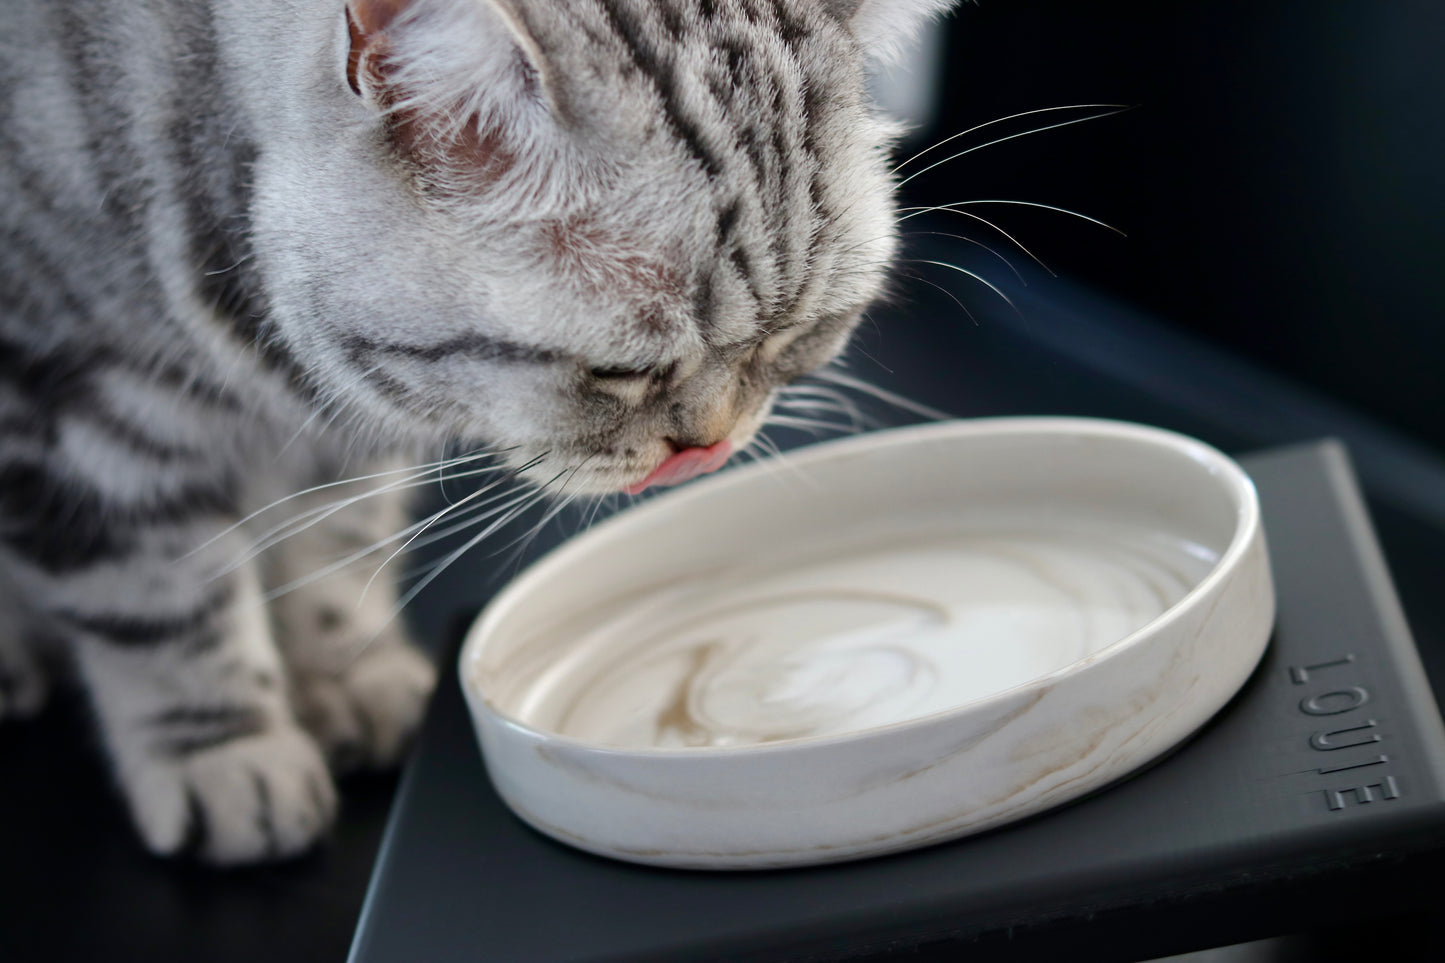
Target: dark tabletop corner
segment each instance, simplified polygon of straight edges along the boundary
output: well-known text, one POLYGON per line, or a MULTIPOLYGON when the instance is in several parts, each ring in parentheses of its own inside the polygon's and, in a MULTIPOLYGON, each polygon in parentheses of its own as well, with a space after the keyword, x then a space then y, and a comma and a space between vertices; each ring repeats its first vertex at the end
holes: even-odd
POLYGON ((158 859, 148 854, 134 835, 105 768, 83 702, 73 693, 61 692, 36 719, 0 727, 0 760, 5 772, 0 795, 0 959, 10 963, 110 960, 252 962, 265 960, 320 961, 344 959, 397 780, 395 774, 361 776, 342 781, 342 812, 334 835, 317 851, 283 865, 236 871, 158 859))

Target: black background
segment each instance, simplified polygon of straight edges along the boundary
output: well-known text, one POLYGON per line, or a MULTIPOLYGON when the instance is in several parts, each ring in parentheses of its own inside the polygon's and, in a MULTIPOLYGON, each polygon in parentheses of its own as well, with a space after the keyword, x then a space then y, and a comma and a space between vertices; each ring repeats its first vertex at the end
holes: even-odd
POLYGON ((920 139, 939 137, 1018 111, 1088 102, 1132 105, 1123 114, 989 146, 910 184, 917 203, 979 198, 1015 198, 1061 205, 1109 222, 1128 233, 1127 239, 1066 216, 998 207, 989 214, 1032 247, 1054 269, 1349 402, 1444 450, 1442 366, 1445 362, 1445 7, 1434 0, 1194 0, 981 0, 962 5, 952 21, 941 120, 920 139))

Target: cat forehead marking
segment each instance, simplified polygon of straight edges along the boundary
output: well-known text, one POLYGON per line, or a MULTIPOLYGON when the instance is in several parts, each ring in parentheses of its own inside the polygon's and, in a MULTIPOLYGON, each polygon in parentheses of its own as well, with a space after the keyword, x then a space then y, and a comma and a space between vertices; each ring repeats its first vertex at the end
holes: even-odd
POLYGON ((591 215, 574 215, 545 222, 541 230, 547 251, 556 269, 574 284, 627 302, 634 307, 637 321, 647 335, 665 335, 672 330, 685 302, 685 285, 678 270, 649 251, 626 231, 606 227, 591 215))

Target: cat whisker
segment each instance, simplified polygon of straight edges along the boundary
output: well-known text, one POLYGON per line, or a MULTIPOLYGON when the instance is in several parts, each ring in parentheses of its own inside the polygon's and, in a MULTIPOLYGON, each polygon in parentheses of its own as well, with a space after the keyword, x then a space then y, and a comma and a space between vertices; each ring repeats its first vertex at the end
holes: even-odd
MULTIPOLYGON (((430 523, 434 525, 444 517, 451 523, 445 527, 426 532, 408 547, 412 550, 423 548, 463 531, 479 522, 484 512, 495 506, 497 497, 464 508, 461 503, 447 509, 447 515, 437 518, 430 523)), ((388 559, 382 568, 392 560, 388 559)))
MULTIPOLYGON (((516 467, 505 478, 492 482, 454 502, 450 502, 439 514, 444 517, 447 513, 455 513, 457 519, 495 502, 497 498, 508 493, 504 492, 480 504, 467 507, 467 503, 480 494, 485 494, 498 485, 507 482, 516 482, 528 471, 538 466, 550 455, 550 451, 543 453, 516 467)), ((457 523, 419 539, 413 547, 418 548, 431 544, 468 527, 476 522, 475 516, 471 521, 457 523)), ((535 488, 525 488, 520 494, 531 495, 537 493, 535 488)))
POLYGON ((614 494, 609 494, 604 496, 599 500, 599 504, 605 514, 599 518, 598 513, 594 511, 593 517, 589 520, 589 529, 598 522, 602 521, 619 510, 619 498, 614 494))
POLYGON ((493 457, 504 452, 485 451, 421 466, 406 466, 338 480, 320 484, 285 495, 253 511, 200 544, 178 559, 185 560, 272 510, 286 503, 309 495, 343 486, 411 473, 413 478, 428 474, 442 465, 448 466, 466 464, 482 458, 493 457))
POLYGON ((868 395, 886 404, 931 420, 949 420, 955 417, 948 413, 871 384, 839 370, 834 366, 813 373, 812 377, 868 395))
MULTIPOLYGON (((861 344, 855 341, 851 346, 851 350, 865 358, 889 375, 895 373, 886 364, 866 350, 861 344)), ((865 314, 863 318, 872 324, 872 319, 865 314)))
POLYGON ((957 296, 947 288, 915 272, 903 272, 899 272, 909 278, 926 284, 940 291, 954 301, 973 324, 979 327, 979 322, 977 318, 957 296))
MULTIPOLYGON (((387 546, 405 538, 405 543, 395 551, 381 564, 358 596, 357 604, 359 608, 376 577, 395 557, 412 544, 412 540, 445 515, 454 510, 451 506, 380 540, 355 551, 314 571, 268 591, 263 598, 268 602, 321 580, 373 555, 387 546)), ((490 502, 472 507, 481 509, 507 493, 497 494, 490 502)), ((467 524, 473 524, 480 519, 474 518, 467 524)), ((504 510, 506 506, 501 506, 497 511, 504 510)))
POLYGON ((592 498, 590 506, 584 508, 579 519, 580 523, 579 531, 584 533, 590 530, 597 521, 599 514, 613 497, 611 494, 598 494, 592 498))
POLYGON ((755 447, 755 439, 736 451, 736 456, 740 459, 746 458, 753 462, 761 461, 762 456, 755 447))
MULTIPOLYGON (((421 528, 394 551, 373 573, 363 588, 358 600, 358 607, 378 577, 395 558, 409 548, 423 547, 463 530, 481 520, 474 514, 494 504, 505 492, 501 493, 463 510, 469 502, 486 494, 509 479, 499 479, 483 487, 454 503, 449 502, 446 507, 431 516, 421 528), (427 529, 448 516, 457 514, 474 516, 439 531, 427 535, 427 529)), ((538 457, 520 468, 510 477, 513 481, 520 472, 540 461, 538 457)))
POLYGON ((810 432, 816 436, 821 433, 826 432, 849 433, 849 426, 842 425, 822 419, 802 417, 791 415, 773 415, 767 420, 766 424, 781 427, 797 429, 810 432))
POLYGON ((1006 303, 1022 318, 1023 314, 1010 297, 994 284, 974 271, 946 262, 927 259, 907 259, 907 263, 924 264, 945 268, 965 275, 977 281, 987 287, 1006 303))
POLYGON ((585 460, 582 464, 570 469, 557 492, 552 496, 554 503, 525 533, 506 545, 499 548, 498 553, 509 548, 514 549, 508 564, 519 568, 522 559, 540 534, 551 521, 557 517, 583 494, 579 492, 566 493, 567 487, 586 463, 585 460))
MULTIPOLYGON (((1053 277, 1059 276, 1046 263, 1016 237, 996 223, 975 213, 958 209, 954 207, 928 208, 941 211, 967 217, 980 222, 1004 237, 1041 267, 1045 271, 1053 277)), ((991 248, 986 248, 1001 258, 1001 254, 991 248)), ((964 240, 973 240, 965 237, 964 240)), ((1015 274, 1019 273, 1015 268, 1015 274)))
POLYGON ((974 199, 916 209, 899 220, 905 220, 915 216, 935 211, 952 211, 965 214, 959 208, 984 204, 1003 204, 1039 208, 1076 217, 1105 228, 1124 237, 1128 236, 1126 232, 1106 222, 1074 210, 1044 203, 1011 199, 974 199))
MULTIPOLYGON (((217 572, 215 578, 234 571, 276 545, 305 531, 359 502, 382 495, 428 486, 433 483, 433 469, 429 468, 402 479, 309 509, 278 524, 255 538, 245 551, 217 572)), ((489 474, 507 470, 505 465, 487 465, 480 468, 455 473, 442 479, 446 481, 489 474)))
MULTIPOLYGON (((837 416, 846 419, 846 423, 830 422, 838 432, 855 433, 867 428, 880 427, 874 419, 864 417, 859 413, 831 403, 817 402, 801 402, 797 404, 784 406, 780 405, 777 415, 781 417, 813 417, 826 420, 828 416, 837 416)), ((782 424, 770 418, 768 424, 782 424)))
POLYGON ((775 406, 780 408, 799 409, 818 409, 835 411, 852 417, 857 421, 860 414, 850 400, 843 397, 838 397, 821 386, 802 385, 798 388, 809 389, 795 393, 780 394, 775 406))
MULTIPOLYGON (((1024 117, 1070 110, 1096 110, 1101 112, 1031 129, 996 139, 965 149, 913 173, 897 182, 896 187, 901 187, 913 179, 951 161, 983 148, 1026 136, 1109 116, 1131 109, 1131 104, 1077 104, 1034 109, 1011 114, 982 123, 944 138, 917 152, 891 169, 890 175, 896 175, 905 167, 932 151, 948 143, 991 126, 1024 117)), ((851 210, 853 205, 849 205, 844 212, 851 210)))
POLYGON ((328 409, 326 405, 320 405, 314 410, 279 448, 272 460, 278 462, 299 439, 303 437, 306 433, 328 409))
POLYGON ((336 671, 339 675, 364 654, 383 632, 419 594, 457 560, 477 545, 504 527, 533 505, 547 497, 547 490, 553 482, 567 473, 563 471, 541 486, 525 492, 517 499, 474 522, 487 521, 486 526, 457 548, 424 569, 425 573, 396 601, 386 617, 381 620, 372 635, 346 653, 336 671))
POLYGON ((750 444, 770 458, 781 458, 782 453, 780 448, 772 439, 768 437, 765 431, 760 431, 754 435, 750 444))
POLYGON ((796 397, 805 398, 822 398, 841 403, 850 403, 850 398, 830 386, 807 383, 788 384, 779 389, 779 397, 785 400, 792 400, 796 397))
MULTIPOLYGON (((413 541, 443 517, 456 511, 465 502, 445 507, 434 514, 325 566, 289 583, 270 590, 268 600, 296 590, 346 568, 399 540, 406 539, 406 544, 392 553, 375 571, 360 594, 358 600, 358 607, 378 575, 398 555, 409 546, 419 547, 437 539, 443 533, 438 533, 413 545, 413 541)), ((479 512, 507 495, 509 491, 493 492, 496 488, 515 476, 515 472, 510 476, 497 479, 474 492, 466 501, 491 493, 491 497, 472 507, 468 512, 479 512)), ((474 524, 481 519, 474 516, 465 526, 447 530, 446 534, 474 524)), ((525 470, 526 465, 516 471, 525 470)))
POLYGON ((1128 108, 1122 105, 1115 108, 1081 118, 1076 118, 1001 137, 957 152, 948 157, 927 166, 901 179, 897 186, 901 187, 916 178, 947 163, 984 148, 1027 136, 1117 114, 1128 108))
MULTIPOLYGON (((473 527, 477 524, 490 518, 499 511, 509 511, 513 519, 522 512, 543 501, 545 497, 538 497, 538 490, 533 489, 519 494, 510 501, 494 510, 478 511, 479 506, 458 515, 455 523, 428 536, 419 543, 419 547, 436 542, 473 527)), ((417 570, 407 573, 407 578, 416 577, 417 570)), ((509 542, 495 550, 499 552, 512 544, 509 542)))
MULTIPOLYGON (((895 166, 889 173, 895 174, 923 156, 948 143, 991 126, 1023 117, 1046 113, 1070 110, 1108 110, 1111 114, 1127 109, 1129 105, 1115 104, 1075 104, 1035 109, 1024 111, 993 119, 942 139, 924 148, 895 166)), ((1107 113, 1096 116, 1109 116, 1107 113)))
MULTIPOLYGON (((540 502, 539 493, 543 489, 529 488, 522 491, 503 493, 513 495, 512 499, 498 506, 498 496, 459 511, 454 511, 450 518, 451 524, 443 528, 427 533, 413 544, 412 549, 418 549, 446 539, 493 517, 500 512, 513 510, 524 511, 531 506, 540 502)), ((409 580, 431 569, 435 562, 429 562, 402 574, 402 581, 409 580)))
POLYGON ((553 478, 549 485, 557 482, 561 477, 561 484, 551 496, 554 502, 537 523, 530 528, 527 532, 498 549, 498 553, 514 546, 518 546, 516 558, 525 553, 545 525, 560 514, 584 493, 579 491, 568 493, 567 488, 597 455, 593 454, 578 464, 564 470, 560 475, 553 478))
POLYGON ((528 492, 509 506, 501 515, 491 520, 484 529, 474 535, 463 544, 432 565, 430 571, 404 593, 394 606, 384 623, 389 623, 427 586, 460 557, 500 529, 532 505, 547 497, 547 490, 553 483, 568 473, 564 470, 538 488, 528 492))
MULTIPOLYGON (((744 450, 752 454, 757 463, 764 466, 775 476, 787 471, 789 476, 804 483, 807 487, 815 491, 819 490, 818 483, 799 468, 787 457, 779 446, 767 435, 765 430, 759 430, 744 450), (763 453, 767 457, 760 457, 756 452, 748 451, 754 448, 763 453)), ((765 424, 772 423, 771 417, 765 424)))
POLYGON ((237 260, 227 267, 214 269, 203 272, 205 277, 214 277, 221 276, 234 271, 242 265, 254 259, 254 255, 248 253, 237 260))
MULTIPOLYGON (((982 248, 1004 263, 1012 272, 1022 285, 1027 286, 1028 282, 1023 275, 1011 261, 991 246, 974 238, 949 232, 931 231, 913 232, 909 236, 931 235, 947 237, 973 244, 982 248)), ((1046 265, 1010 236, 1009 238, 1013 242, 1051 274, 1054 274, 1046 265)), ((952 213, 970 216, 968 212, 956 211, 952 213)))
MULTIPOLYGON (((920 281, 933 287, 948 296, 973 323, 978 326, 979 322, 976 316, 968 308, 960 298, 947 288, 915 272, 906 272, 899 268, 900 265, 911 263, 920 263, 935 264, 939 262, 917 260, 917 259, 900 258, 876 263, 894 268, 898 273, 911 279, 920 281)), ((1012 306, 1012 302, 995 287, 991 284, 981 277, 960 267, 949 265, 939 265, 951 267, 955 270, 966 273, 990 287, 1012 306)), ((1015 275, 1019 273, 1015 267, 1010 263, 1009 267, 1014 270, 1015 275)), ((997 252, 986 246, 988 245, 981 245, 992 252, 997 255, 997 252)), ((871 323, 871 319, 865 315, 865 319, 871 323)), ((859 265, 859 267, 873 266, 871 265, 859 265)), ((870 360, 877 361, 870 356, 870 360)), ((879 362, 881 367, 887 368, 879 362)), ((972 240, 965 237, 964 240, 972 240)))
POLYGON ((852 399, 833 388, 821 385, 800 384, 789 386, 780 393, 778 408, 823 411, 834 411, 848 418, 851 429, 856 431, 863 427, 877 427, 877 421, 865 415, 852 399))

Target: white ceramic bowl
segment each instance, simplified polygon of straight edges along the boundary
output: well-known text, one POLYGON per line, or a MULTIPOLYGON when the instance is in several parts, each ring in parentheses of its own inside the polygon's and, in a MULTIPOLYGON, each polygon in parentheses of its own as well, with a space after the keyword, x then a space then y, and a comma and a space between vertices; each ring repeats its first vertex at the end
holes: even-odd
POLYGON ((468 635, 461 657, 461 677, 492 781, 515 813, 542 832, 586 850, 637 862, 689 868, 764 868, 844 860, 950 840, 1038 812, 1108 784, 1176 746, 1229 700, 1257 664, 1273 623, 1274 597, 1254 486, 1232 460, 1193 439, 1143 426, 1084 419, 1022 418, 932 424, 822 444, 688 485, 618 515, 539 561, 497 597, 468 635))

